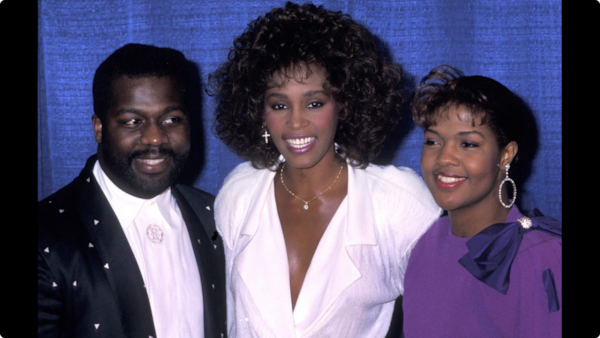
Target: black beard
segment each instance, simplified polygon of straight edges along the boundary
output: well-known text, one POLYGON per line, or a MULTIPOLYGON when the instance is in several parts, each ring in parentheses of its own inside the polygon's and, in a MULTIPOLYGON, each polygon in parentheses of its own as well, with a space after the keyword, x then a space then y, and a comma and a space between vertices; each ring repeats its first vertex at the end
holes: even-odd
POLYGON ((109 171, 115 177, 110 177, 119 188, 128 193, 139 198, 148 199, 160 194, 174 184, 184 168, 189 153, 187 152, 181 155, 177 155, 172 149, 154 148, 144 151, 137 151, 132 153, 125 159, 114 157, 109 150, 109 146, 105 143, 101 143, 101 150, 103 155, 104 163, 108 168, 105 172, 109 171), (132 168, 132 162, 138 157, 145 155, 158 155, 158 154, 170 156, 172 161, 172 165, 171 170, 166 178, 158 179, 159 178, 143 179, 135 174, 132 168))

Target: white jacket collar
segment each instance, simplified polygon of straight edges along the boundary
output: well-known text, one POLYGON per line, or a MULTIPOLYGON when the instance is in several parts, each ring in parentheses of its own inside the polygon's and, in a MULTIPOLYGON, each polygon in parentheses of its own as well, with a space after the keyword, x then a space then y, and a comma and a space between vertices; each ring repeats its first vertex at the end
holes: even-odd
POLYGON ((257 187, 241 230, 236 252, 234 252, 234 263, 250 295, 262 295, 253 299, 254 304, 259 308, 264 320, 277 337, 294 337, 296 334, 310 329, 311 325, 318 322, 317 318, 339 297, 344 290, 361 276, 347 250, 342 248, 354 245, 378 245, 374 227, 374 217, 366 171, 349 166, 348 175, 348 194, 339 211, 343 214, 334 216, 335 221, 343 220, 342 224, 330 224, 331 231, 326 231, 314 257, 322 256, 335 257, 331 260, 323 261, 313 260, 307 274, 293 316, 291 306, 287 254, 282 232, 278 221, 269 221, 264 211, 268 200, 273 192, 272 182, 277 172, 263 170, 258 178, 257 187), (328 279, 324 281, 323 274, 327 275, 328 279), (345 232, 345 236, 339 236, 345 232))
MULTIPOLYGON (((365 170, 358 169, 349 165, 348 168, 348 190, 347 195, 349 203, 348 213, 349 219, 354 220, 353 222, 349 222, 346 235, 346 245, 376 245, 377 241, 373 227, 374 219, 370 190, 365 170)), ((257 190, 254 195, 247 214, 242 224, 241 233, 243 235, 253 236, 257 231, 259 224, 256 220, 259 220, 270 189, 268 189, 272 183, 277 173, 269 170, 261 170, 256 183, 257 190)))

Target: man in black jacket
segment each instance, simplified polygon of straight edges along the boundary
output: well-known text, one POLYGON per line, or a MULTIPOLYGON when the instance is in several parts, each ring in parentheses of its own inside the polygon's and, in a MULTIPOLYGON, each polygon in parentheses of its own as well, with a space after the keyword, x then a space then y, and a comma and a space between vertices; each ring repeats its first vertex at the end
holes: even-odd
POLYGON ((182 53, 172 49, 130 43, 117 50, 100 65, 94 77, 93 89, 94 103, 93 128, 98 147, 97 154, 90 157, 80 175, 69 184, 38 203, 38 337, 226 337, 226 311, 223 246, 214 226, 213 209, 214 195, 176 183, 187 162, 190 149, 190 121, 187 61, 182 53))

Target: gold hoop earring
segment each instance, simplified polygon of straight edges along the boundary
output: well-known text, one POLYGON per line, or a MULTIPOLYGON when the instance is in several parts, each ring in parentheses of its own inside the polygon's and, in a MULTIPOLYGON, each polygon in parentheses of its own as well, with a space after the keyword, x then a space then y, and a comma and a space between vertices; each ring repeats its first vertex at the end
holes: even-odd
POLYGON ((505 177, 502 181, 499 187, 498 196, 499 196, 499 200, 503 207, 508 209, 512 207, 514 204, 516 200, 517 196, 517 190, 515 182, 510 178, 509 177, 509 173, 510 165, 508 162, 505 166, 505 177), (513 196, 512 201, 510 198, 509 200, 510 204, 505 204, 502 199, 502 189, 503 185, 507 182, 509 182, 512 184, 513 188, 513 196))

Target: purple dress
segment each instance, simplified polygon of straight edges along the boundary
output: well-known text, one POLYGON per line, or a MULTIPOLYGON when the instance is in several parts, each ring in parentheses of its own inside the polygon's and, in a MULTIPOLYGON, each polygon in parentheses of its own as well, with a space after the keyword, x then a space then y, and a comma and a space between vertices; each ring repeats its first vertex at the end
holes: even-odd
MULTIPOLYGON (((411 253, 405 276, 405 290, 403 298, 404 324, 404 333, 406 338, 451 337, 561 337, 562 323, 562 237, 552 235, 544 231, 532 230, 524 233, 518 250, 510 268, 510 283, 505 295, 475 277, 458 261, 469 252, 465 243, 471 238, 460 238, 452 234, 448 217, 444 215, 421 238, 411 253), (548 275, 548 269, 553 277, 552 295, 543 280, 548 275)), ((514 222, 523 216, 517 208, 512 207, 505 222, 514 222)))

